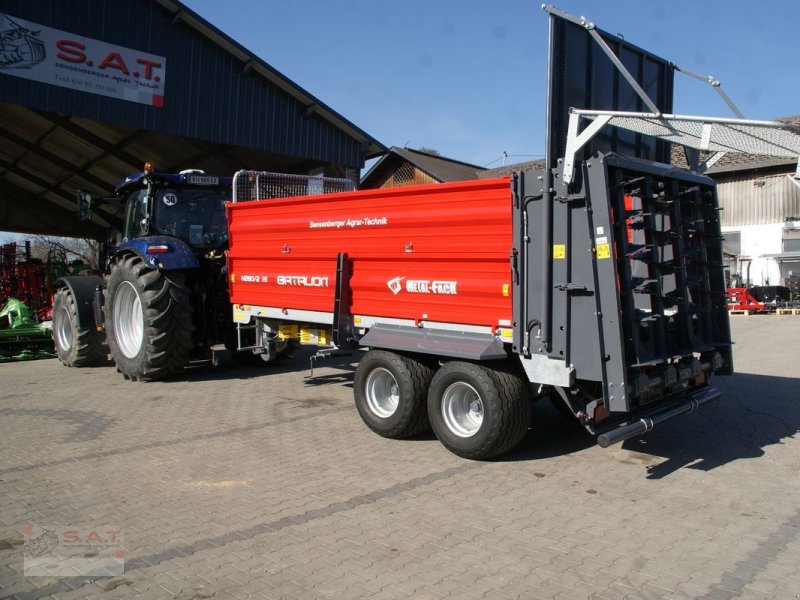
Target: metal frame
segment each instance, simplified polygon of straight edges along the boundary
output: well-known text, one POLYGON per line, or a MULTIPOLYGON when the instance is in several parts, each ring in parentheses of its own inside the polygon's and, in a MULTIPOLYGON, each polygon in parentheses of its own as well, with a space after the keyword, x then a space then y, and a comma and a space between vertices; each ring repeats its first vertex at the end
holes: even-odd
POLYGON ((345 350, 354 350, 358 345, 355 338, 353 326, 353 316, 350 311, 352 296, 350 281, 352 273, 352 264, 347 254, 342 252, 337 254, 337 274, 335 288, 332 333, 333 345, 337 348, 345 350))
POLYGON ((671 63, 674 69, 696 79, 709 83, 737 117, 737 118, 744 119, 744 115, 738 108, 727 94, 722 89, 720 81, 710 75, 704 75, 678 65, 674 63, 671 63))
MULTIPOLYGON (((652 100, 599 34, 594 23, 584 17, 577 17, 544 3, 541 8, 547 13, 583 27, 649 109, 649 113, 592 110, 571 108, 568 128, 568 136, 564 161, 564 182, 568 184, 574 180, 574 169, 577 152, 616 117, 625 117, 633 119, 656 119, 675 134, 666 137, 648 133, 650 137, 662 139, 688 147, 707 150, 714 125, 740 125, 764 128, 767 138, 771 128, 778 128, 797 137, 797 148, 800 149, 800 130, 787 124, 769 121, 747 121, 732 99, 722 90, 721 82, 710 75, 704 75, 670 62, 673 69, 695 79, 709 83, 736 116, 732 119, 728 118, 704 117, 663 114, 652 100), (683 137, 670 126, 670 120, 677 119, 688 121, 702 121, 703 131, 699 144, 690 136, 683 137), (592 123, 582 131, 579 130, 581 117, 594 119, 592 123)), ((734 148, 716 152, 694 170, 703 174, 727 152, 745 152, 734 148)), ((798 156, 798 164, 795 177, 800 179, 800 151, 788 153, 776 142, 772 142, 774 153, 766 152, 770 156, 798 156)), ((613 126, 641 133, 637 130, 614 122, 613 126)), ((769 139, 760 139, 770 145, 769 139)), ((555 166, 548 164, 548 170, 555 166)))
POLYGON ((798 157, 798 165, 795 177, 800 177, 800 129, 787 123, 746 119, 685 115, 575 109, 571 109, 566 154, 564 158, 564 182, 571 183, 574 179, 574 170, 577 152, 587 143, 605 126, 611 123, 615 127, 641 133, 640 129, 618 122, 619 118, 625 119, 631 122, 656 122, 670 133, 661 134, 648 132, 648 136, 664 140, 700 150, 710 150, 715 145, 712 140, 716 126, 724 128, 734 137, 730 139, 726 151, 718 151, 695 170, 699 173, 705 173, 725 152, 735 152, 746 153, 744 148, 746 140, 753 140, 764 146, 759 153, 771 156, 789 158, 798 157), (675 127, 677 122, 699 123, 703 126, 699 137, 675 127), (584 130, 579 132, 581 117, 592 121, 584 130), (789 138, 789 145, 776 139, 776 131, 789 138), (745 127, 758 132, 758 136, 741 129, 745 127))
MULTIPOLYGON (((671 62, 597 27, 585 17, 576 17, 548 5, 542 5, 543 10, 549 14, 549 40, 547 102, 547 142, 546 170, 550 173, 560 167, 559 162, 565 157, 569 123, 569 107, 636 110, 672 112, 674 69, 671 62), (599 87, 589 82, 596 68, 602 68, 604 92, 597 97, 599 87), (620 63, 624 60, 630 67, 630 71, 620 63), (648 87, 650 95, 643 91, 643 87, 648 87)), ((629 137, 627 133, 610 128, 603 131, 603 140, 585 145, 581 151, 581 157, 587 160, 594 151, 606 152, 611 151, 662 162, 669 162, 669 144, 646 136, 629 137)), ((553 181, 547 181, 546 190, 553 188, 553 181)))
POLYGON ((373 326, 359 341, 359 346, 394 350, 481 361, 504 359, 508 357, 504 343, 499 337, 493 335, 441 329, 420 328, 408 326, 380 323, 373 326))
POLYGON ((722 272, 721 242, 714 182, 710 178, 662 164, 613 153, 600 154, 580 163, 581 178, 571 190, 557 170, 551 201, 541 192, 545 171, 522 172, 513 179, 515 257, 512 262, 514 340, 512 348, 531 382, 565 388, 601 384, 604 407, 611 413, 626 413, 639 403, 655 402, 654 396, 713 368, 719 375, 732 368, 722 272), (548 226, 543 217, 546 201, 552 208, 552 222, 548 226), (545 243, 545 228, 553 229, 551 239, 545 243), (541 256, 550 266, 540 267, 541 256), (631 194, 630 208, 625 196, 631 194))
MULTIPOLYGON (((652 113, 660 116, 661 112, 628 70, 605 42, 597 31, 594 23, 584 17, 577 17, 558 9, 551 5, 543 4, 542 9, 550 14, 566 20, 585 28, 603 51, 648 107, 652 113)), ((699 80, 709 83, 738 118, 745 118, 732 100, 722 89, 721 82, 711 75, 704 75, 670 62, 670 66, 677 71, 699 80)))
POLYGON ((263 171, 239 170, 234 174, 232 182, 232 202, 238 202, 267 199, 294 197, 322 194, 355 191, 355 185, 352 180, 344 178, 336 178, 317 175, 292 174, 263 171))
POLYGON ((584 27, 595 41, 634 90, 637 94, 653 113, 661 114, 659 109, 646 93, 633 76, 605 42, 597 31, 594 23, 584 17, 577 17, 558 9, 551 5, 543 4, 542 9, 550 14, 584 27))

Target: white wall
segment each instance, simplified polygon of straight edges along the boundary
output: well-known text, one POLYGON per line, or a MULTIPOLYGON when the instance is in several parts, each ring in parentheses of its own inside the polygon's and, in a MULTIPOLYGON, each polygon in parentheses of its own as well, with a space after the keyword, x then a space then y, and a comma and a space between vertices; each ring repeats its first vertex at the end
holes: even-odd
MULTIPOLYGON (((773 259, 764 258, 765 255, 782 253, 783 222, 763 225, 747 225, 722 228, 723 235, 727 232, 741 232, 741 256, 751 258, 749 277, 752 285, 779 285, 781 278, 779 264, 773 259)), ((741 266, 741 274, 745 279, 748 275, 746 263, 741 266)))

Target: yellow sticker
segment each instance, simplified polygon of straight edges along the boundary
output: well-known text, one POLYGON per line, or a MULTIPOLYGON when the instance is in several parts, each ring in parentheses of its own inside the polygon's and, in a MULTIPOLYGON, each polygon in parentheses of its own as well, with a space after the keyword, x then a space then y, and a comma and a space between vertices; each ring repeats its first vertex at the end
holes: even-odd
POLYGON ((502 287, 502 293, 504 297, 508 297, 509 295, 509 285, 508 283, 504 283, 502 287))
POLYGON ((553 244, 553 259, 565 259, 566 255, 566 244, 553 244))
POLYGON ((289 339, 293 339, 299 337, 299 329, 298 325, 294 325, 280 324, 279 327, 278 338, 284 340, 289 339))
POLYGON ((607 243, 597 244, 596 250, 596 254, 598 259, 606 259, 610 258, 610 245, 607 243))

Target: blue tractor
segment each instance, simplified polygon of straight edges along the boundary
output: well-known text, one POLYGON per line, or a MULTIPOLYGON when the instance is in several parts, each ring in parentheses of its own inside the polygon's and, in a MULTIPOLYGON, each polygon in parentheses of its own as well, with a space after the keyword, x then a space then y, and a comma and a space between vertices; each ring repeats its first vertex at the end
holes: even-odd
MULTIPOLYGON (((158 380, 180 371, 193 359, 210 358, 213 345, 223 344, 230 349, 235 359, 248 363, 269 364, 287 357, 293 350, 293 340, 270 339, 263 350, 237 350, 236 329, 231 325, 225 253, 228 244, 225 202, 231 200, 232 178, 212 176, 196 169, 173 174, 154 172, 148 162, 144 171, 127 177, 116 189, 116 198, 110 200, 126 206, 121 242, 108 253, 104 276, 63 277, 57 281, 53 307, 53 329, 56 351, 62 363, 73 368, 107 363, 109 352, 120 373, 127 379, 145 381, 158 380)), ((79 217, 85 220, 91 216, 92 196, 78 192, 79 217)))

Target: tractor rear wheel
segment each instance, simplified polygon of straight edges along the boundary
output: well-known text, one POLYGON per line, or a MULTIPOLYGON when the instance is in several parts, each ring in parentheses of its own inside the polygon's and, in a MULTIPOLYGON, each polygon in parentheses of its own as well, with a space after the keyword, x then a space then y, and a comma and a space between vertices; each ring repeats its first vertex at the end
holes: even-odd
POLYGON ((108 349, 103 334, 97 331, 94 326, 83 327, 79 325, 77 306, 73 294, 69 288, 62 288, 57 291, 54 297, 53 308, 53 336, 56 351, 60 361, 68 367, 85 367, 99 365, 107 361, 108 349))
POLYGON ((146 381, 162 379, 171 374, 181 371, 188 362, 192 343, 192 310, 189 290, 185 284, 185 275, 181 272, 163 272, 149 266, 139 256, 128 256, 121 259, 114 267, 108 278, 105 302, 107 338, 111 354, 119 372, 128 379, 146 381))

